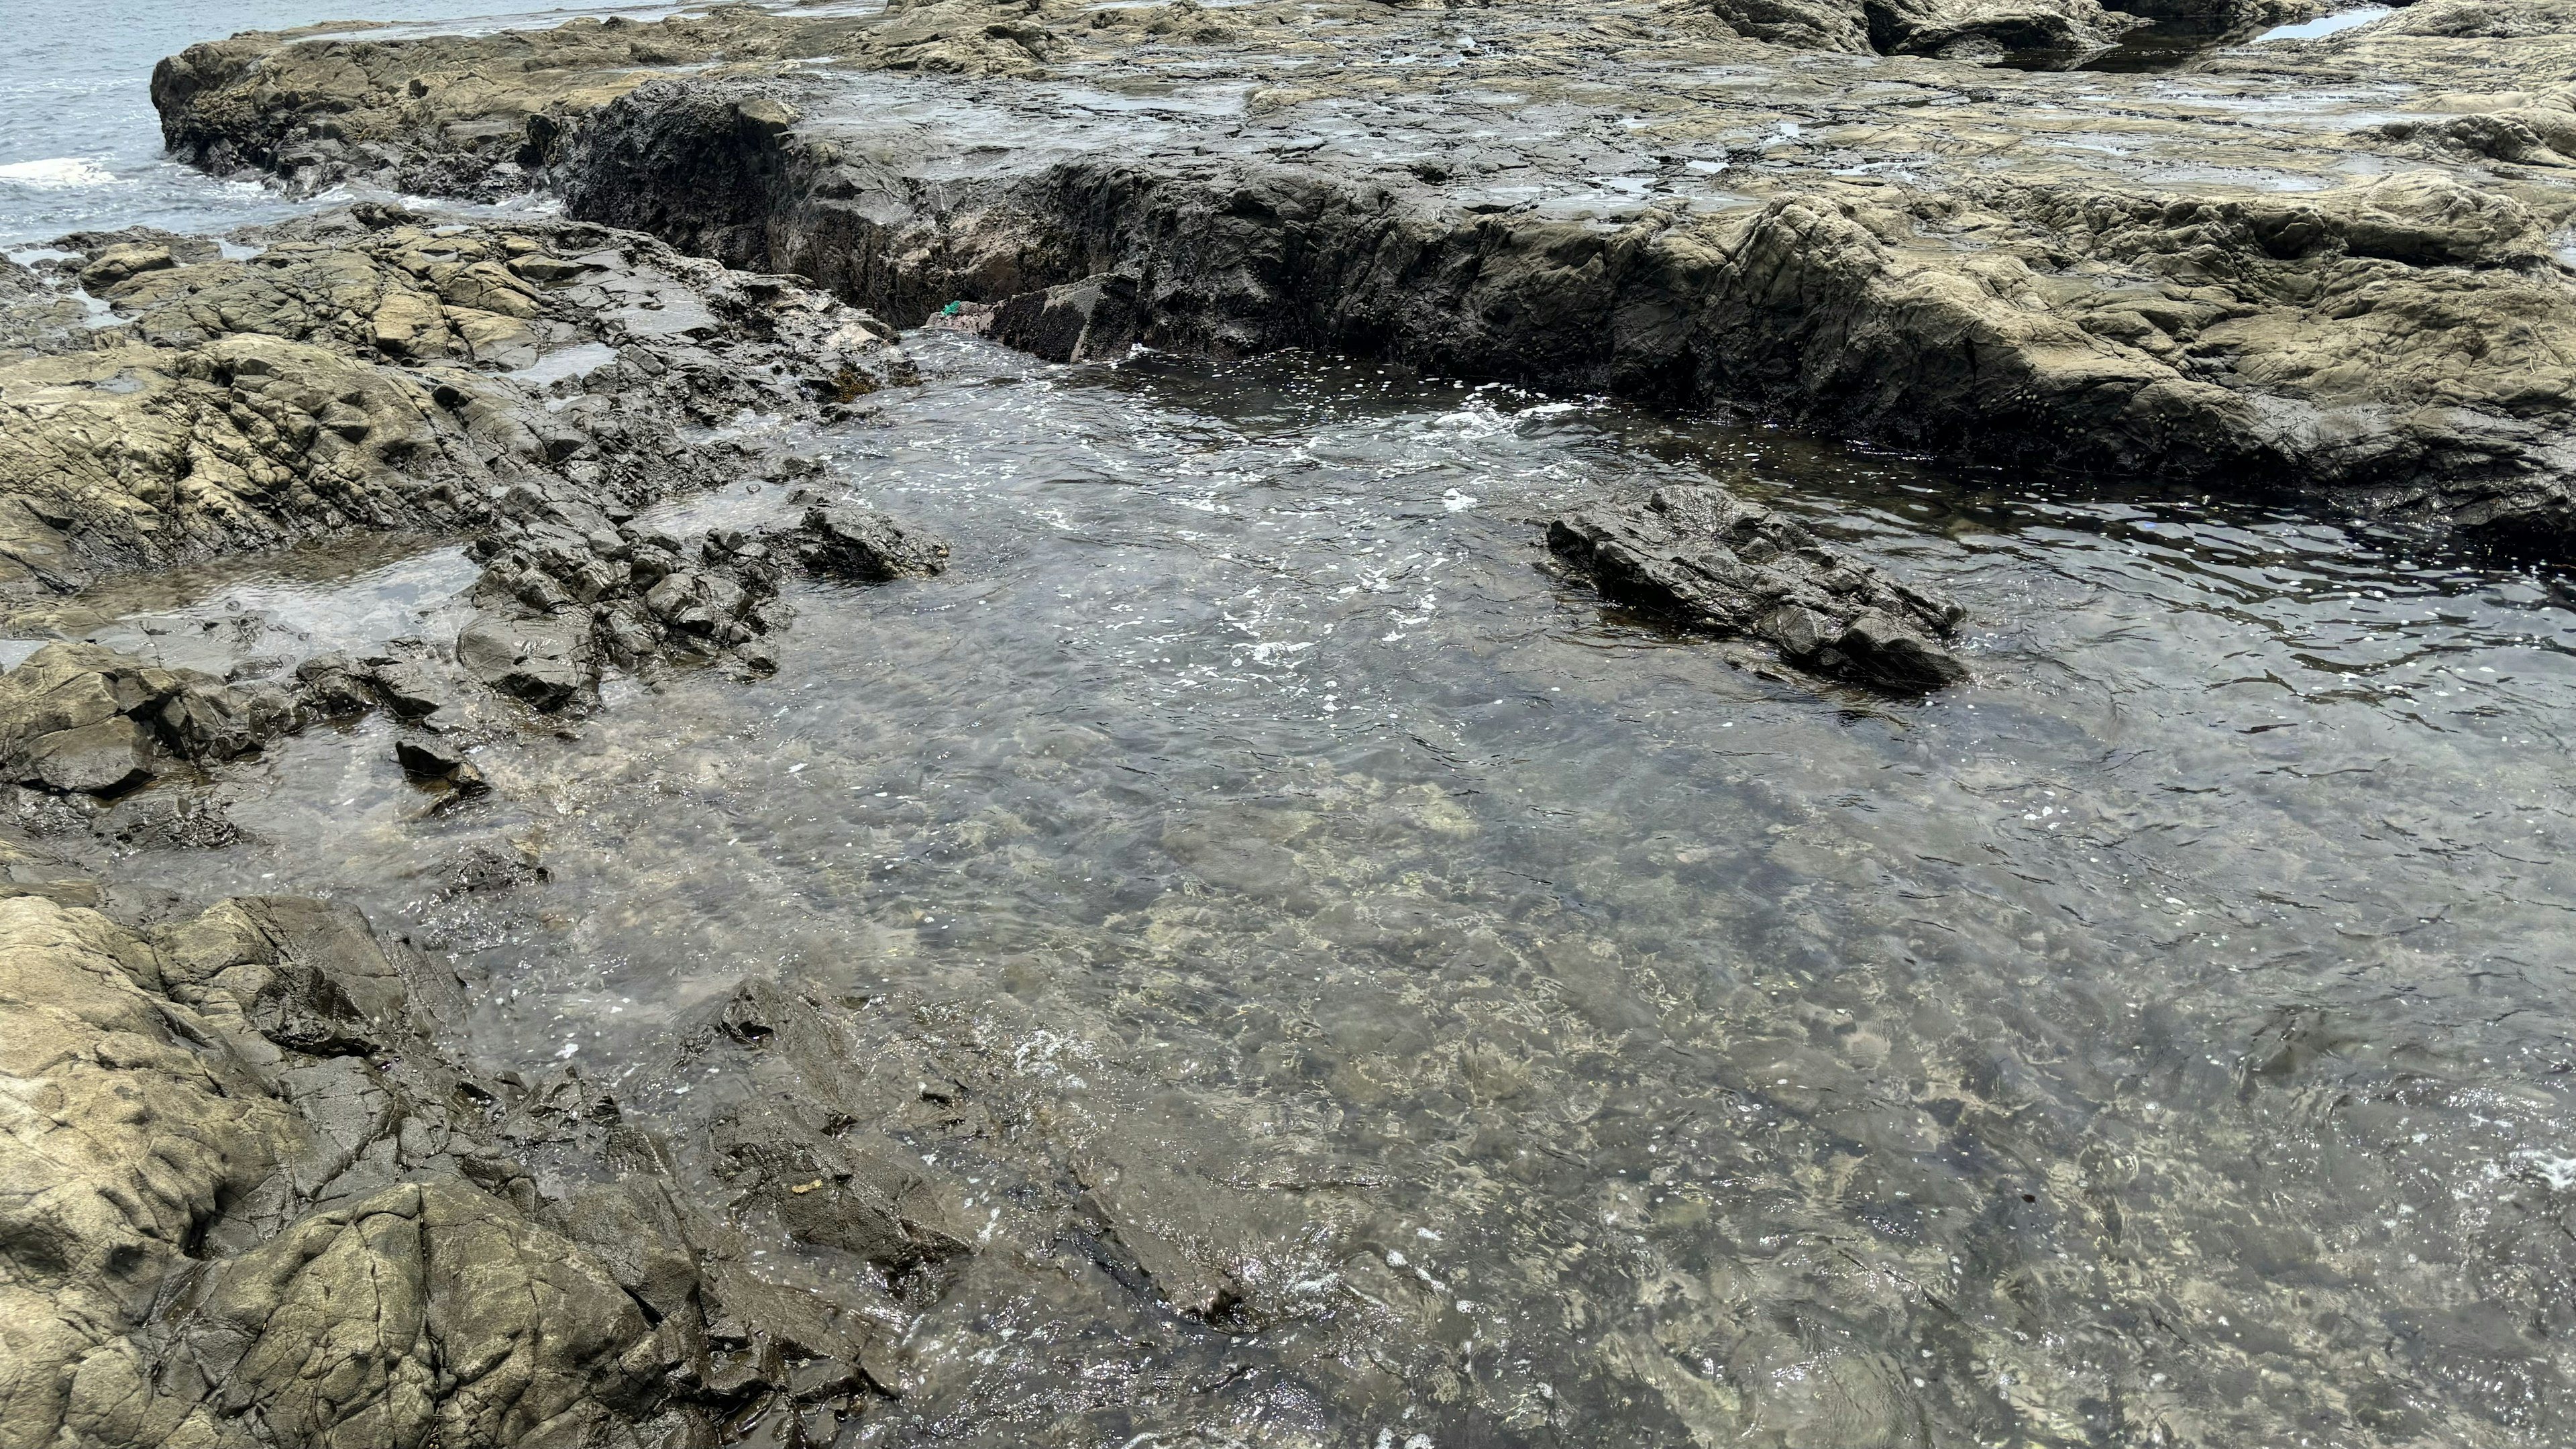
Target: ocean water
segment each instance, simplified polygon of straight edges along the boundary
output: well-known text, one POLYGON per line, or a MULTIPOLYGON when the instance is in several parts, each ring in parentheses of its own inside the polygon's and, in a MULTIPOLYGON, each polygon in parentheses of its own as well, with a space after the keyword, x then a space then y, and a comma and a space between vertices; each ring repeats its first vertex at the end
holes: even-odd
MULTIPOLYGON (((2576 1441, 2576 965, 2575 614, 2559 577, 2294 505, 1952 471, 1783 434, 1312 357, 1053 368, 968 337, 911 338, 927 381, 846 424, 791 430, 830 485, 948 536, 949 574, 878 589, 798 583, 775 679, 686 670, 612 682, 597 714, 482 747, 488 801, 437 811, 391 761, 385 721, 307 732, 213 782, 238 843, 121 853, 109 870, 196 896, 298 890, 356 902, 478 983, 458 1047, 497 1068, 583 1066, 649 1127, 683 1087, 660 1073, 674 1025, 749 974, 849 1004, 853 1032, 982 1092, 988 1127, 918 1144, 972 1185, 993 1237, 911 1327, 918 1389, 848 1432, 869 1445, 1892 1446, 2551 1446, 2576 1441), (1816 687, 1614 609, 1545 567, 1543 524, 1558 512, 1703 480, 1742 489, 1966 608, 1974 683, 1908 704, 1816 687), (1211 1211, 1257 1294, 1245 1320, 1212 1326, 1163 1312, 1011 1205, 1075 1153, 1126 1155, 1211 1211), (493 894, 447 888, 475 853, 535 856, 549 875, 493 894)), ((24 242, 86 225, 236 225, 289 203, 161 160, 142 86, 152 58, 204 33, 324 19, 314 6, 122 7, 0 55, 0 234, 24 242)), ((62 610, 84 633, 203 668, 449 630, 469 571, 451 539, 346 542, 101 586, 62 610)), ((783 521, 791 505, 748 484, 669 506, 672 531, 783 521)), ((355 12, 438 21, 436 5, 355 12)))
POLYGON ((155 62, 192 44, 248 30, 277 30, 333 22, 434 24, 440 28, 491 29, 554 24, 581 14, 658 15, 670 6, 583 6, 518 10, 491 0, 234 0, 210 5, 159 0, 101 0, 93 5, 12 5, 7 45, 0 48, 0 244, 26 244, 74 230, 144 224, 179 230, 222 230, 303 210, 253 182, 212 178, 172 162, 162 150, 148 83, 155 62))

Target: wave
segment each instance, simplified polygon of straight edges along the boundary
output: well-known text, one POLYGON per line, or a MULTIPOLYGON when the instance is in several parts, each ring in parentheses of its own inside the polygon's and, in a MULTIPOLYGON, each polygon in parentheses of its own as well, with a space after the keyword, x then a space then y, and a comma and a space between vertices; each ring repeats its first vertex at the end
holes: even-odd
POLYGON ((84 158, 62 157, 0 165, 0 182, 42 189, 65 189, 112 184, 117 180, 114 175, 98 163, 84 158))

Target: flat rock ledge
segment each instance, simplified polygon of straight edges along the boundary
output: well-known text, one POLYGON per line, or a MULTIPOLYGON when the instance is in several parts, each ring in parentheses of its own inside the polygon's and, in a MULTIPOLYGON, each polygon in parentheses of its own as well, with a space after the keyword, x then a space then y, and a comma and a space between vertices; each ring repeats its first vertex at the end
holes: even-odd
POLYGON ((2048 479, 2087 473, 2248 495, 2292 491, 2546 555, 2576 536, 2576 290, 2561 243, 2576 214, 2576 8, 2565 0, 2432 0, 2324 38, 2215 49, 2168 74, 2029 70, 1973 62, 2095 52, 2141 16, 2229 29, 2315 10, 2312 4, 1886 3, 1784 0, 1466 7, 1255 3, 1102 8, 1076 0, 937 0, 860 18, 722 11, 665 22, 393 41, 241 36, 166 61, 154 91, 173 148, 216 169, 259 168, 306 188, 351 178, 466 195, 550 188, 575 216, 639 230, 731 264, 799 274, 904 326, 963 302, 992 308, 993 334, 1055 358, 1113 358, 1131 343, 1224 356, 1301 346, 1683 407, 1716 407, 2048 479))
POLYGON ((1874 567, 1828 548, 1799 521, 1711 486, 1660 489, 1641 506, 1576 512, 1549 524, 1550 549, 1589 577, 1605 596, 1705 633, 1761 641, 1800 670, 1893 694, 1919 694, 1963 681, 1971 671, 1946 642, 1964 615, 1960 606, 1897 582, 1874 567))

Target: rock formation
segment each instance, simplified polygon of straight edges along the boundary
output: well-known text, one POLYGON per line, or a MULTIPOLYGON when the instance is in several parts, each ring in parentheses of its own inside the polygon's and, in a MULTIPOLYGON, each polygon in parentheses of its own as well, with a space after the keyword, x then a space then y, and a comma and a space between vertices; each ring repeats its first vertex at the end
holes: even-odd
POLYGON ((348 910, 296 898, 244 898, 150 926, 102 913, 98 888, 59 864, 13 849, 0 908, 0 1062, 12 1114, 0 1129, 0 1443, 256 1445, 707 1442, 766 1416, 815 1443, 901 1378, 881 1323, 893 1305, 858 1288, 835 1299, 756 1277, 741 1224, 783 1209, 791 1235, 898 1273, 927 1271, 970 1246, 942 1176, 896 1142, 849 1124, 867 1106, 842 1038, 776 987, 749 985, 683 1035, 682 1059, 740 1085, 691 1129, 717 1140, 739 1197, 716 1212, 676 1189, 666 1145, 623 1124, 616 1101, 569 1074, 538 1084, 486 1077, 451 1063, 433 1041, 460 999, 459 983, 348 910))
MULTIPOLYGON (((2450 523, 2505 544, 2546 550, 2567 535, 2576 294, 2550 240, 2576 212, 2567 177, 2576 14, 2548 1, 2443 0, 2321 39, 2215 52, 2169 76, 2018 70, 1915 55, 2083 54, 2126 23, 2088 5, 1599 4, 1439 10, 1336 6, 1318 31, 1279 5, 1126 9, 948 0, 867 19, 720 15, 479 39, 292 44, 246 36, 173 59, 155 84, 172 144, 214 166, 256 164, 312 183, 366 175, 483 194, 540 180, 582 216, 643 229, 730 263, 801 272, 903 324, 960 300, 998 305, 1045 356, 1105 355, 1074 321, 1117 298, 1104 336, 1225 355, 1299 344, 1682 406, 1723 406, 2047 476, 2064 468, 2161 478, 2202 490, 2309 489, 2364 511, 2450 523), (1093 102, 1103 83, 1160 99, 1113 112, 1093 102)), ((2235 6, 2185 18, 2232 26, 2271 12, 2235 6)))
POLYGON ((227 259, 205 240, 143 233, 64 238, 79 262, 0 263, 17 288, 13 317, 49 317, 65 302, 101 308, 101 326, 69 333, 19 323, 17 359, 0 363, 0 586, 24 595, 77 586, 99 567, 160 563, 352 526, 474 528, 505 518, 511 489, 566 488, 619 517, 684 488, 710 485, 763 465, 752 454, 683 437, 749 410, 793 409, 861 395, 910 374, 884 325, 781 279, 746 276, 683 257, 645 238, 569 223, 466 224, 365 204, 251 235, 255 255, 227 259))
POLYGON ((1899 694, 1935 689, 1965 679, 1969 669, 1943 642, 1965 613, 1958 606, 1891 580, 1870 565, 1829 550, 1805 526, 1770 509, 1746 503, 1713 486, 1659 489, 1643 506, 1579 512, 1551 523, 1548 542, 1556 553, 1589 575, 1605 595, 1715 635, 1761 639, 1798 668, 1899 694))

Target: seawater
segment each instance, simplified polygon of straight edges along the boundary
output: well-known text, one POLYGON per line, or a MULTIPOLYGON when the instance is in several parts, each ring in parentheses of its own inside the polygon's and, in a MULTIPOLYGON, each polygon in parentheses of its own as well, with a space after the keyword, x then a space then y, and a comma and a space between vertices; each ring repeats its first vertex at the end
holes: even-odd
MULTIPOLYGON (((116 873, 193 894, 306 891, 358 903, 479 983, 460 1046, 496 1068, 582 1068, 648 1122, 678 1086, 656 1074, 663 1032, 747 974, 778 976, 843 1004, 854 1032, 997 1091, 992 1131, 917 1144, 966 1179, 995 1236, 908 1336, 922 1383, 866 1429, 869 1444, 2560 1444, 2576 1433, 2565 1342, 2576 1285, 2569 754, 2576 618, 2558 579, 2290 504, 1953 472, 1780 434, 1314 358, 1049 367, 955 335, 911 339, 928 380, 851 423, 794 434, 841 490, 949 537, 948 575, 873 589, 799 583, 774 680, 685 671, 613 681, 599 713, 482 751, 491 802, 435 813, 392 764, 382 720, 292 739, 217 783, 240 843, 126 855, 116 873), (1551 570, 1539 538, 1555 513, 1701 480, 1737 487, 1967 607, 1974 683, 1913 704, 1824 689, 1612 609, 1551 570), (1023 1234, 1009 1208, 1031 1155, 1109 1151, 1258 1201, 1249 1269, 1280 1286, 1265 1322, 1209 1327, 1140 1310, 1075 1245, 1023 1234), (494 894, 450 888, 476 851, 535 856, 549 877, 494 894)), ((255 219, 287 203, 162 169, 138 97, 149 58, 209 29, 315 18, 276 6, 177 16, 135 6, 135 27, 46 35, 30 51, 80 126, 0 86, 0 163, 60 167, 0 204, 11 237, 161 218, 255 219)), ((450 628, 464 564, 436 539, 291 554, 97 590, 81 627, 178 662, 218 664, 450 628)), ((793 505, 749 484, 671 507, 666 528, 784 520, 793 505)))

